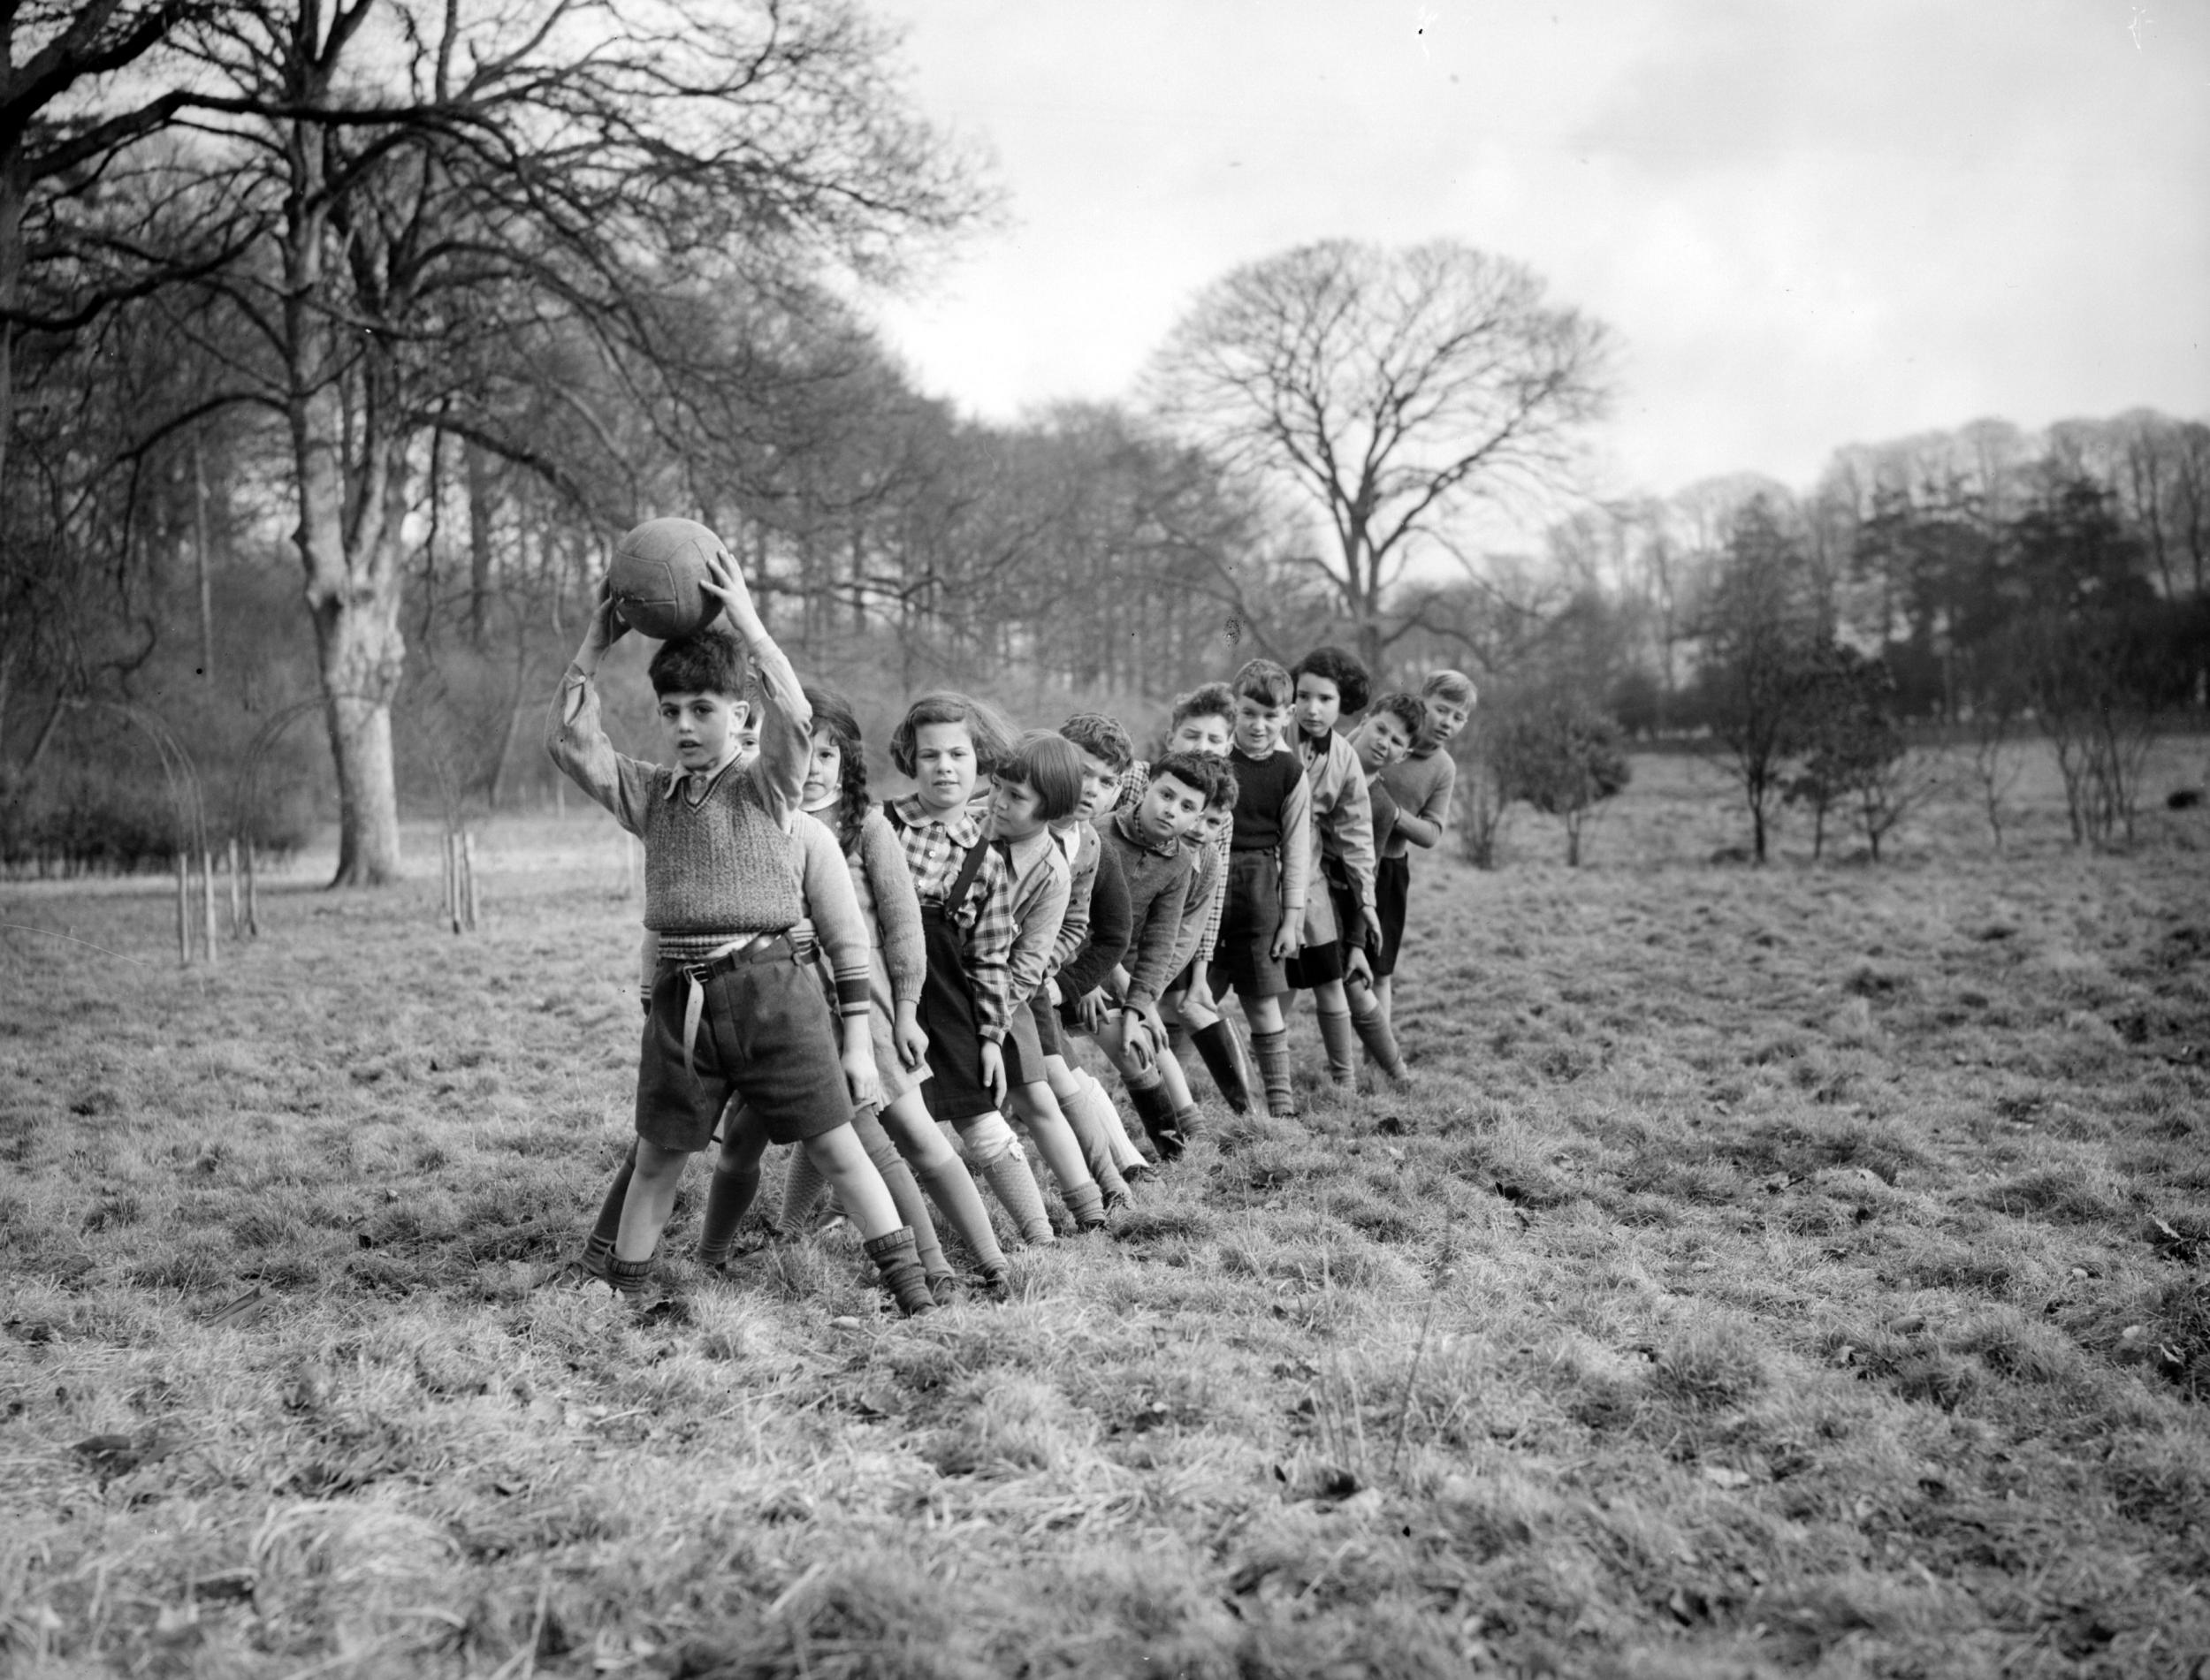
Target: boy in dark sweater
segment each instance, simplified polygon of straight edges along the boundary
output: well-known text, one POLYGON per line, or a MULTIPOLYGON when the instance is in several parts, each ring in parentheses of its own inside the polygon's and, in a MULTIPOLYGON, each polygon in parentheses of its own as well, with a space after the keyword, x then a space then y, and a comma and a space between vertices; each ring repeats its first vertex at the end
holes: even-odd
POLYGON ((644 845, 646 928, 658 936, 658 956, 640 1058, 636 1104, 636 1154, 606 1281, 625 1298, 640 1298, 688 1157, 707 1144, 732 1091, 751 1106, 773 1141, 801 1144, 835 1190, 903 1311, 923 1313, 933 1306, 913 1239, 853 1129, 846 1070, 868 1046, 865 985, 839 984, 843 1060, 819 979, 789 936, 804 912, 787 830, 798 808, 809 753, 809 709, 790 665, 767 633, 727 551, 715 555, 705 586, 729 621, 662 647, 649 667, 672 768, 618 754, 604 734, 594 674, 607 649, 627 631, 604 584, 584 638, 552 703, 547 746, 556 764, 644 845), (748 764, 736 763, 749 665, 760 678, 759 755, 748 764))
POLYGON ((1270 1114, 1293 1116, 1286 1029, 1280 1000, 1290 990, 1284 966, 1300 945, 1311 870, 1310 792, 1301 761, 1282 743, 1294 692, 1289 673, 1274 660, 1247 662, 1233 680, 1236 709, 1234 740, 1227 759, 1238 787, 1231 833, 1229 877, 1210 987, 1216 996, 1232 986, 1243 1007, 1270 1114))

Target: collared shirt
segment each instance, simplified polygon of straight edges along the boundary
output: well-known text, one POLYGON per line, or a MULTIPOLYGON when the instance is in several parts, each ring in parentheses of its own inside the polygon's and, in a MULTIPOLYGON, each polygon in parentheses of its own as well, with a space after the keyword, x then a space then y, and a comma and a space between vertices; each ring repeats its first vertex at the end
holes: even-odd
POLYGON ((893 803, 902 845, 920 904, 941 906, 961 935, 963 962, 975 1005, 979 1036, 990 1042, 1001 1042, 1010 1025, 1012 1000, 1009 961, 1019 928, 1013 904, 1011 878, 1000 853, 988 848, 961 903, 947 904, 948 897, 971 848, 987 845, 972 811, 964 808, 948 823, 928 814, 917 795, 893 803))

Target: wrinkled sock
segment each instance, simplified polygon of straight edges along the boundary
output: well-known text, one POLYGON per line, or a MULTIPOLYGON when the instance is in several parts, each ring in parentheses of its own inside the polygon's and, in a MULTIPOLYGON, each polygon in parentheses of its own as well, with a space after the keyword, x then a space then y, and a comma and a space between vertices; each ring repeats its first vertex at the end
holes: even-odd
POLYGON ((1026 1241, 1041 1245, 1056 1240, 1043 1199, 1025 1153, 1007 1121, 994 1112, 958 1124, 972 1167, 978 1169, 1026 1241))
POLYGON ((1080 1146, 1084 1160, 1094 1179, 1109 1197, 1127 1193, 1127 1188, 1110 1145, 1108 1127, 1118 1129, 1118 1118, 1108 1103, 1106 1114, 1101 1118, 1090 1085, 1077 1070, 1074 1080, 1075 1092, 1057 1098, 1080 1146))
POLYGON ((1375 1065, 1393 1080, 1405 1078, 1405 1069, 1391 1024, 1376 1004, 1363 1014, 1353 1010, 1352 1020, 1357 1035, 1375 1065))
POLYGON ((611 1266, 623 1206, 633 1174, 636 1157, 636 1144, 633 1141, 609 1188, 594 1226, 586 1241, 583 1261, 584 1267, 597 1276, 606 1278, 611 1266))
POLYGON ((606 1281, 618 1295, 633 1299, 642 1295, 645 1289, 652 1261, 649 1258, 627 1262, 617 1258, 610 1259, 606 1281))
POLYGON ((881 1123, 877 1107, 870 1103, 856 1109, 851 1124, 889 1192, 899 1216, 912 1232, 917 1256, 928 1277, 949 1276, 952 1269, 945 1258, 927 1207, 912 1172, 881 1123))
POLYGON ((794 1235, 804 1232, 812 1225, 821 1202, 829 1187, 827 1179, 803 1148, 794 1151, 786 1173, 778 1223, 783 1230, 794 1235))
POLYGON ((1006 1262, 976 1182, 964 1165, 955 1156, 934 1170, 924 1168, 916 1173, 939 1209, 972 1253, 978 1268, 987 1275, 1004 1269, 1006 1262))
POLYGON ((1086 1231, 1101 1228, 1106 1224, 1103 1192, 1096 1182, 1090 1182, 1070 1188, 1062 1186, 1062 1198, 1074 1219, 1078 1229, 1086 1231))
POLYGON ((719 1268, 728 1261, 739 1225, 758 1194, 761 1174, 757 1159, 741 1169, 718 1159, 711 1178, 696 1256, 704 1264, 719 1268))
POLYGON ((904 1317, 920 1316, 935 1310, 935 1301, 916 1250, 914 1234, 909 1227, 866 1241, 863 1246, 869 1258, 874 1262, 904 1317))
POLYGON ((1287 1030, 1285 1027, 1271 1032, 1253 1030, 1251 1039, 1270 1116, 1292 1119, 1297 1112, 1292 1092, 1287 1030))
POLYGON ((1223 1018, 1192 1033, 1191 1038, 1215 1085, 1231 1111, 1241 1115, 1249 1111, 1250 1098, 1238 1050, 1228 1022, 1223 1018))
POLYGON ((1320 1035, 1322 1041, 1330 1077, 1336 1084, 1349 1084, 1355 1081, 1358 1037, 1348 1010, 1334 1010, 1315 1005, 1320 1035))
POLYGON ((1104 1124, 1107 1144, 1119 1169, 1125 1175, 1130 1170, 1147 1171, 1150 1165, 1134 1144, 1106 1087, 1086 1070, 1078 1070, 1078 1076, 1104 1124))

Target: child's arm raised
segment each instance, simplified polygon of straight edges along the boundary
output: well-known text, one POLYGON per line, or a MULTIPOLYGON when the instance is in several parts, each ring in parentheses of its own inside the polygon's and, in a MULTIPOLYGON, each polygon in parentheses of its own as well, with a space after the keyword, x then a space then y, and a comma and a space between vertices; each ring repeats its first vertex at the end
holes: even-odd
POLYGON ((654 768, 617 753, 604 732, 595 673, 608 648, 627 631, 613 606, 610 591, 602 580, 584 636, 552 701, 547 721, 546 749, 560 769, 632 832, 641 832, 639 816, 650 791, 654 768))
POLYGON ((780 822, 798 810, 811 751, 811 711, 793 666, 765 627, 741 574, 722 552, 709 556, 703 590, 721 603, 725 616, 743 643, 752 661, 761 696, 757 773, 772 812, 780 822))

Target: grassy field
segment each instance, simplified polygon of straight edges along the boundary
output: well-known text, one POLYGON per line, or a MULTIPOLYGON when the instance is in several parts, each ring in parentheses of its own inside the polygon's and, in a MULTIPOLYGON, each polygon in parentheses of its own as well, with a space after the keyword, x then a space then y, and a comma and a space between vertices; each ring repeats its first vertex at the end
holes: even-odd
MULTIPOLYGON (((1426 865, 1398 1012, 1417 1075, 1406 1090, 1342 1098, 1321 1087, 1309 1014, 1299 1024, 1303 1120, 1213 1123, 1113 1233, 1017 1255, 1017 1300, 895 1321, 841 1235, 755 1255, 724 1285, 674 1259, 689 1319, 651 1327, 532 1281, 571 1243, 624 1143, 636 1031, 629 971, 637 906, 603 819, 497 823, 485 831, 486 931, 458 939, 436 929, 434 879, 376 896, 316 893, 319 857, 264 894, 265 936, 213 971, 176 969, 168 904, 150 884, 0 888, 0 1667, 17 1674, 856 1676, 2203 1675, 2210 1639, 2210 820, 2156 810, 2129 857, 2068 852, 2046 773, 2019 788, 2018 847, 1997 857, 1964 804, 1903 833, 1890 865, 1707 865, 1741 831, 1695 764, 1650 759, 1571 873, 1550 830, 1521 818, 1502 872, 1426 865)), ((2159 767, 2152 786, 2200 778, 2199 743, 2159 767)))

